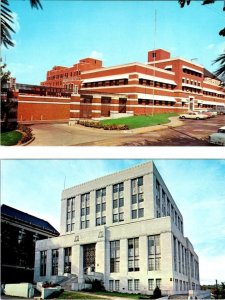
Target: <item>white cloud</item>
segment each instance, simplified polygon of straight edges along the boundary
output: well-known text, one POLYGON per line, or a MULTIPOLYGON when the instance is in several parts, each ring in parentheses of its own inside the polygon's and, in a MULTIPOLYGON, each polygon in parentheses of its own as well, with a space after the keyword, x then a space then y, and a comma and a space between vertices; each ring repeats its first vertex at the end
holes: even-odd
POLYGON ((90 57, 102 60, 103 58, 103 53, 99 52, 95 50, 93 50, 90 55, 90 57))
POLYGON ((206 48, 208 49, 211 49, 215 47, 215 44, 209 44, 209 46, 208 44, 206 48))

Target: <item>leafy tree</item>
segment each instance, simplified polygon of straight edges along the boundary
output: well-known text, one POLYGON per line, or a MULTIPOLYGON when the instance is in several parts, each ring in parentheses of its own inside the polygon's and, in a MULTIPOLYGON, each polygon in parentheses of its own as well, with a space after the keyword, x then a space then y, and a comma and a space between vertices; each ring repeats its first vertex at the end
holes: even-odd
MULTIPOLYGON (((215 63, 220 63, 220 66, 215 72, 216 77, 221 76, 221 80, 224 81, 225 77, 225 53, 220 55, 219 56, 219 57, 213 61, 213 65, 215 63)), ((182 9, 185 5, 189 5, 191 2, 191 0, 178 0, 179 3, 182 9)), ((203 0, 202 3, 202 5, 212 4, 215 3, 216 0, 203 0)), ((219 31, 219 35, 225 37, 225 27, 219 31)), ((223 10, 225 13, 225 0, 224 1, 224 5, 223 10)))
MULTIPOLYGON (((13 33, 15 33, 15 31, 12 26, 13 26, 14 20, 13 22, 13 17, 12 12, 9 8, 9 1, 7 0, 1 0, 1 44, 3 44, 7 49, 9 46, 13 47, 14 45, 11 35, 13 33)), ((40 0, 29 0, 30 2, 31 7, 34 8, 38 9, 41 8, 42 10, 42 4, 41 6, 40 0)))

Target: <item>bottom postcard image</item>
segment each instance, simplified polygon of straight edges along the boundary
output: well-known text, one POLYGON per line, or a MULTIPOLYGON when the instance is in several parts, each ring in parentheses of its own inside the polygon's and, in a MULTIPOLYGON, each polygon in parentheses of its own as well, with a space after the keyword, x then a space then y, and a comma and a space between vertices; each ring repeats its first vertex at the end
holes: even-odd
POLYGON ((225 221, 224 217, 225 205, 225 160, 160 160, 108 159, 50 160, 14 160, 6 159, 1 161, 1 232, 2 236, 1 249, 2 299, 17 297, 29 298, 90 299, 128 298, 137 299, 196 299, 225 298, 224 276, 225 252, 225 221))

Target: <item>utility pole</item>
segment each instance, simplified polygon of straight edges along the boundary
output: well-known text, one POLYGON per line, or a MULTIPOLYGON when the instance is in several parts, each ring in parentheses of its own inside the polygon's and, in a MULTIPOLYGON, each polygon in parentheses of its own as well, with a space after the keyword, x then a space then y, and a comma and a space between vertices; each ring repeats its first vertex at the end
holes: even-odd
MULTIPOLYGON (((152 116, 154 115, 154 111, 155 99, 154 101, 155 95, 155 67, 156 53, 154 52, 153 61, 154 61, 153 66, 153 99, 152 97, 153 101, 152 116)), ((154 50, 155 52, 156 48, 156 32, 157 12, 155 8, 154 24, 154 50)))

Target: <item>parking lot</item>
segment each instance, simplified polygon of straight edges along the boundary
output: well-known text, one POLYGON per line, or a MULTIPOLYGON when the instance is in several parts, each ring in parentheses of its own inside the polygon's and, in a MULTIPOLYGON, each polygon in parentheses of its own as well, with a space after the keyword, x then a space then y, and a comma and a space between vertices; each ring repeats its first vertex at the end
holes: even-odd
POLYGON ((68 124, 40 124, 32 125, 31 127, 35 136, 35 140, 28 146, 210 146, 208 139, 209 134, 216 132, 218 128, 225 125, 225 115, 221 115, 216 117, 205 120, 183 120, 180 126, 176 127, 171 127, 170 124, 163 125, 157 130, 152 127, 134 130, 129 130, 125 132, 107 131, 83 127, 78 125, 72 126, 68 126, 68 124))

